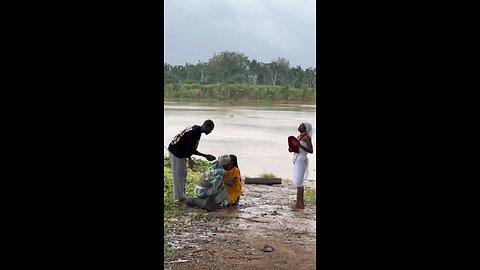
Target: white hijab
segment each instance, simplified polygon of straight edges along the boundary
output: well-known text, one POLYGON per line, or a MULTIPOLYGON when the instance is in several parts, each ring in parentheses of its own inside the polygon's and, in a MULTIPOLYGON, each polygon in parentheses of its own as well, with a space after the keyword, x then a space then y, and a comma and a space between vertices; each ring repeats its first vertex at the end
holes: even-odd
POLYGON ((313 129, 311 124, 307 122, 303 122, 304 126, 305 126, 306 132, 313 141, 313 136, 312 138, 313 133, 313 129))

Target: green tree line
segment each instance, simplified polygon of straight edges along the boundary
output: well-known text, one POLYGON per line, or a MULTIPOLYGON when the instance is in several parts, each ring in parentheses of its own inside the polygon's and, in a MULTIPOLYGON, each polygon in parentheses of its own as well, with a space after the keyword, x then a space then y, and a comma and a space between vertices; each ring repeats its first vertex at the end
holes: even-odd
POLYGON ((301 66, 290 67, 289 61, 285 58, 279 57, 268 63, 259 62, 255 59, 251 60, 241 52, 235 52, 224 51, 219 53, 215 53, 213 57, 206 62, 199 61, 197 64, 186 63, 185 65, 177 65, 173 66, 164 62, 164 85, 175 84, 245 84, 258 85, 287 86, 297 88, 316 88, 316 68, 307 68, 304 70, 301 66))
POLYGON ((241 84, 213 84, 209 85, 194 83, 183 84, 169 84, 164 87, 164 98, 183 98, 204 99, 227 100, 267 100, 279 102, 302 102, 312 104, 314 104, 316 99, 316 92, 314 88, 309 88, 305 87, 299 88, 284 86, 241 84))
POLYGON ((316 68, 303 69, 299 66, 291 68, 288 59, 280 57, 269 63, 258 62, 256 59, 250 60, 244 53, 224 51, 213 56, 208 62, 199 62, 195 64, 178 65, 174 66, 164 62, 164 98, 192 98, 199 99, 203 98, 224 99, 273 100, 282 102, 289 101, 315 103, 316 95, 316 68))

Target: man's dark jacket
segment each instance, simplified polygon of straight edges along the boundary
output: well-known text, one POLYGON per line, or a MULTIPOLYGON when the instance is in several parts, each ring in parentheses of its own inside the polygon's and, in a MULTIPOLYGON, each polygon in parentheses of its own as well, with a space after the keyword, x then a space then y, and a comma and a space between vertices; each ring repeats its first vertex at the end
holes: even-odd
POLYGON ((172 154, 178 158, 190 158, 192 154, 196 154, 198 153, 197 149, 198 145, 201 135, 201 127, 197 125, 191 126, 193 127, 188 127, 180 133, 174 137, 172 141, 169 145, 168 149, 172 154))

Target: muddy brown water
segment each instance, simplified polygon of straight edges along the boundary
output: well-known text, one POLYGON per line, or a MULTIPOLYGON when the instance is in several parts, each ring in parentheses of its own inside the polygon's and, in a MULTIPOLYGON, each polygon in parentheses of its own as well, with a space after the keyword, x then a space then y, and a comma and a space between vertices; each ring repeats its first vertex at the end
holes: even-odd
MULTIPOLYGON (((307 204, 306 209, 295 212, 291 210, 296 198, 296 191, 291 185, 290 180, 284 179, 281 185, 265 185, 243 184, 244 190, 238 206, 234 208, 227 208, 212 212, 193 207, 183 207, 182 213, 178 219, 175 226, 167 236, 169 246, 178 250, 179 256, 176 260, 165 262, 164 269, 315 269, 316 263, 316 205, 307 204), (268 245, 273 248, 273 252, 264 252, 263 248, 268 245), (205 217, 200 220, 194 217, 205 217)), ((315 188, 315 182, 310 180, 305 183, 306 189, 315 188)))
MULTIPOLYGON (((287 138, 292 135, 297 137, 298 133, 297 129, 301 122, 309 121, 313 127, 313 138, 314 154, 308 154, 309 162, 309 179, 317 180, 317 173, 315 164, 317 151, 316 122, 316 105, 267 103, 231 101, 214 102, 200 101, 171 101, 164 101, 164 146, 168 146, 174 136, 187 126, 194 125, 201 125, 205 119, 212 119, 215 123, 215 128, 210 135, 203 134, 198 147, 199 152, 216 155, 233 154, 237 155, 242 176, 257 177, 264 173, 271 173, 283 179, 291 179, 293 170, 292 153, 288 152, 287 138)), ((167 151, 164 147, 164 154, 168 155, 167 151)))

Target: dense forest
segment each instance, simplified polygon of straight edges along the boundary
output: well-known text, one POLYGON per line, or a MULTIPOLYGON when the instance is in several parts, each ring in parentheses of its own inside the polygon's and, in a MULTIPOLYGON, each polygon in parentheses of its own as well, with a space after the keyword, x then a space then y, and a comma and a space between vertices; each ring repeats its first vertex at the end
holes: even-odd
POLYGON ((250 59, 242 53, 225 51, 214 55, 208 62, 199 62, 195 64, 178 65, 174 66, 164 62, 164 97, 184 98, 255 99, 302 101, 314 102, 316 94, 316 68, 303 69, 299 66, 291 68, 288 60, 280 57, 269 63, 264 63, 250 59))

